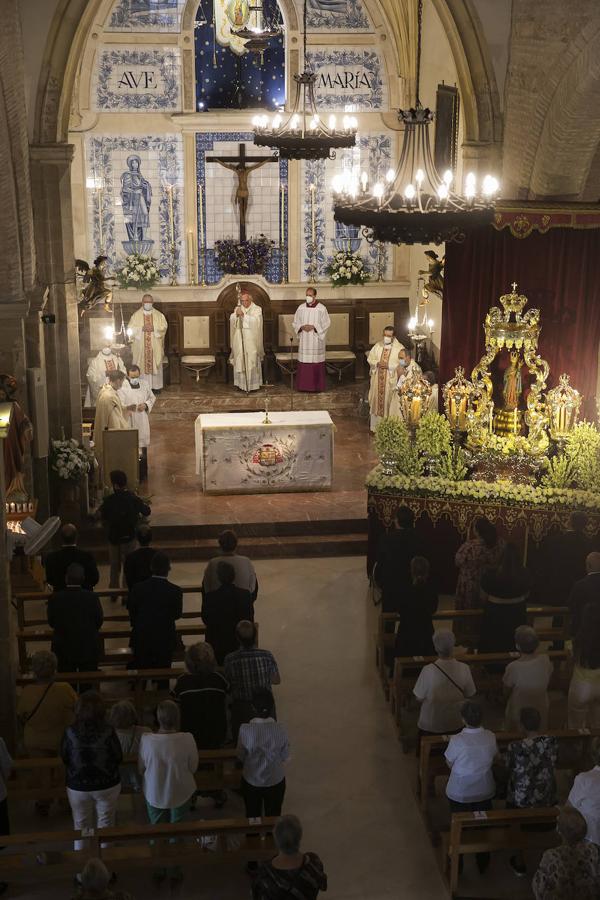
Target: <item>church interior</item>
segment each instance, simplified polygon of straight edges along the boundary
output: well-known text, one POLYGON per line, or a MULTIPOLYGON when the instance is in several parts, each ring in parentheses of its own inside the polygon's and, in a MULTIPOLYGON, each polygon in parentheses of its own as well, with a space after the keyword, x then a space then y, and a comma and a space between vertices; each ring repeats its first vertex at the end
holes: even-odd
POLYGON ((274 900, 395 900, 600 898, 600 7, 595 0, 9 0, 3 0, 0 57, 0 546, 0 896, 126 900, 154 897, 274 900))

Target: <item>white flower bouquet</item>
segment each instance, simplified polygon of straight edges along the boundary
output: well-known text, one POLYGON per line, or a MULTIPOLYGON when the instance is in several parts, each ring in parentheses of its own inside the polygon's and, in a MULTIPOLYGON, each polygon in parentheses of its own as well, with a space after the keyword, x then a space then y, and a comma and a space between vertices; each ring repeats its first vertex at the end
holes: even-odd
POLYGON ((344 286, 350 284, 363 284, 370 279, 370 274, 366 268, 364 263, 359 254, 348 251, 338 251, 332 258, 325 271, 329 276, 333 286, 344 286))
POLYGON ((75 439, 69 440, 53 440, 50 459, 51 469, 57 474, 60 479, 70 481, 78 481, 89 472, 91 466, 90 455, 84 448, 80 447, 75 439))
POLYGON ((121 288, 135 287, 146 291, 155 285, 160 276, 157 260, 149 255, 135 253, 127 256, 124 261, 123 265, 118 269, 116 274, 121 288))

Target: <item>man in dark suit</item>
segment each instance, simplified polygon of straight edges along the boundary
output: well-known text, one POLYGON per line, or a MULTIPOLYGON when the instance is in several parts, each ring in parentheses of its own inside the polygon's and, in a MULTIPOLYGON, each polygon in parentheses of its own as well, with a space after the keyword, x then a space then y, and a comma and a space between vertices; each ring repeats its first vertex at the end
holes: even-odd
POLYGON ((571 615, 571 636, 576 637, 582 621, 584 608, 591 603, 600 604, 600 552, 595 551, 588 554, 586 561, 586 567, 587 573, 585 577, 576 582, 572 589, 568 602, 571 615))
POLYGON ((130 593, 136 584, 147 580, 152 576, 151 567, 151 561, 156 553, 156 549, 150 546, 152 539, 152 531, 149 525, 144 523, 138 526, 136 533, 138 548, 130 553, 125 559, 123 570, 126 584, 130 593))
POLYGON ((99 647, 98 634, 103 622, 103 612, 99 599, 92 591, 84 589, 83 585, 85 577, 84 568, 75 562, 68 567, 66 574, 66 588, 51 595, 48 600, 47 617, 49 626, 53 629, 52 650, 57 656, 59 672, 94 671, 98 668, 99 647))
POLYGON ((566 530, 553 533, 543 540, 533 566, 534 584, 530 597, 531 604, 555 606, 564 606, 576 582, 586 575, 586 560, 592 549, 592 544, 585 532, 588 517, 582 512, 573 512, 570 518, 570 527, 566 530))
POLYGON ((66 587, 66 572, 71 563, 76 563, 83 567, 84 573, 83 590, 92 591, 99 581, 99 574, 96 563, 92 554, 77 547, 77 541, 78 533, 76 527, 72 524, 65 524, 61 530, 62 545, 60 549, 47 554, 45 560, 46 582, 55 591, 63 591, 66 587))
POLYGON ((220 584, 219 588, 203 595, 201 616, 206 626, 205 639, 213 648, 218 665, 222 666, 226 655, 238 649, 238 639, 236 633, 236 627, 240 621, 253 621, 253 598, 250 591, 239 588, 234 584, 236 575, 234 567, 227 562, 221 561, 217 567, 217 578, 220 584))
POLYGON ((428 559, 428 553, 424 542, 414 529, 414 514, 408 506, 399 506, 396 515, 396 523, 397 527, 382 537, 379 547, 374 575, 376 582, 382 590, 382 612, 397 612, 399 605, 399 596, 404 588, 411 584, 410 562, 416 556, 422 556, 428 559))
POLYGON ((171 666, 177 639, 175 622, 182 616, 183 596, 181 588, 170 582, 168 576, 171 567, 169 558, 164 552, 156 552, 151 562, 152 575, 149 579, 134 586, 127 603, 132 630, 131 644, 133 652, 133 664, 135 668, 167 668, 171 666))

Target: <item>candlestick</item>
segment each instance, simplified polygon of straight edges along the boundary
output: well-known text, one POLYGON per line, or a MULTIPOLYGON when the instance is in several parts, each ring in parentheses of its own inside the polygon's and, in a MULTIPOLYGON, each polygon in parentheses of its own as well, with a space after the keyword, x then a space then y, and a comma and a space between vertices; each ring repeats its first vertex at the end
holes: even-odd
POLYGON ((203 248, 204 246, 204 223, 203 200, 203 188, 201 184, 198 186, 199 196, 199 209, 198 213, 199 217, 199 237, 200 247, 203 248))
POLYGON ((167 186, 168 203, 169 221, 169 226, 170 242, 173 246, 175 244, 174 221, 173 189, 173 185, 169 183, 167 186))
POLYGON ((188 256, 189 284, 196 284, 195 269, 194 240, 194 235, 193 230, 190 229, 187 234, 188 256))
POLYGON ((313 245, 316 244, 316 230, 315 207, 315 185, 311 183, 310 187, 311 207, 311 233, 312 241, 313 245))
POLYGON ((285 189, 283 184, 280 187, 280 246, 283 252, 285 242, 285 189))

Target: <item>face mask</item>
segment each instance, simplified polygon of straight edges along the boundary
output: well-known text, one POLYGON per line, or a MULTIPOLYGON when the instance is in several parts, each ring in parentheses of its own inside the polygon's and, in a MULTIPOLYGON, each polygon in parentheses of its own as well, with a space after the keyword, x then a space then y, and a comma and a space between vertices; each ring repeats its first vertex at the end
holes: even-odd
POLYGON ((112 351, 110 347, 105 347, 102 349, 102 353, 107 356, 110 356, 112 351))
POLYGON ((144 311, 148 312, 152 310, 153 306, 153 305, 148 303, 144 303, 143 306, 144 311))
POLYGON ((311 304, 313 303, 315 298, 314 298, 310 295, 306 295, 305 299, 306 303, 307 304, 311 304))
POLYGON ((408 363, 406 360, 407 359, 400 359, 399 362, 400 366, 405 367, 407 367, 408 363))
POLYGON ((383 336, 385 337, 383 338, 384 344, 389 345, 392 343, 392 338, 387 336, 383 336))
POLYGON ((139 378, 137 377, 128 378, 131 385, 136 386, 139 384, 139 378))

